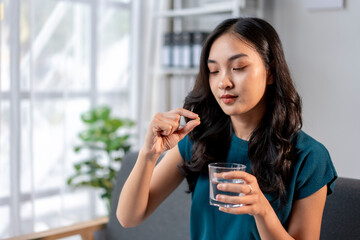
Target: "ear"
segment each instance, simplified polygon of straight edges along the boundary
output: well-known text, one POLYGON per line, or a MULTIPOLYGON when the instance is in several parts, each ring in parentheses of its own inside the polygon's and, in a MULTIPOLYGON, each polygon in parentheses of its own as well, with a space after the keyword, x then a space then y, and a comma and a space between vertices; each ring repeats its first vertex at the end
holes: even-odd
POLYGON ((270 85, 274 83, 273 75, 270 69, 268 70, 267 71, 267 84, 270 85))

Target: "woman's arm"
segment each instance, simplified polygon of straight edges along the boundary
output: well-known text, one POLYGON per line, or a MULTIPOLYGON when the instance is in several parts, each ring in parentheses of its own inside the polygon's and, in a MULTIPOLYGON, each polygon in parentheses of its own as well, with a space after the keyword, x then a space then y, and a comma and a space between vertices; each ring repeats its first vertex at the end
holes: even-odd
POLYGON ((296 239, 319 239, 320 235, 322 218, 327 194, 327 186, 321 187, 321 189, 309 196, 305 198, 295 201, 292 210, 289 223, 288 230, 289 234, 296 239))
POLYGON ((240 204, 245 204, 244 206, 236 208, 219 208, 219 210, 225 212, 233 214, 248 214, 254 216, 259 233, 262 240, 268 240, 272 239, 276 240, 289 239, 305 240, 312 239, 319 239, 321 226, 321 222, 327 191, 327 186, 325 186, 313 194, 303 199, 295 201, 292 210, 289 223, 288 230, 283 227, 275 212, 259 187, 256 178, 251 174, 244 172, 230 172, 222 174, 224 178, 236 178, 245 180, 246 184, 219 184, 218 188, 223 191, 241 192, 246 196, 234 197, 223 195, 217 196, 217 200, 227 203, 240 204))
POLYGON ((168 151, 159 164, 155 167, 156 162, 158 158, 146 153, 141 150, 136 163, 125 184, 124 185, 120 195, 117 211, 117 217, 120 223, 124 227, 133 227, 138 225, 147 218, 168 195, 180 184, 183 179, 177 168, 178 164, 183 161, 177 146, 168 151))
POLYGON ((178 149, 177 144, 182 138, 200 124, 200 120, 195 119, 199 116, 185 109, 180 108, 166 113, 160 113, 155 116, 150 124, 146 135, 144 144, 139 153, 137 161, 133 169, 124 185, 119 198, 117 210, 117 217, 122 226, 127 227, 132 227, 137 225, 144 221, 169 194, 180 184, 183 179, 177 168, 178 164, 183 161, 178 149), (195 120, 189 121, 183 128, 179 128, 180 120, 181 115, 195 120), (169 150, 159 164, 155 167, 157 161, 161 154, 169 150))
POLYGON ((303 199, 298 200, 294 203, 291 214, 287 233, 282 226, 273 209, 271 208, 267 214, 255 216, 256 223, 261 237, 263 239, 295 239, 297 240, 320 239, 321 222, 327 193, 327 186, 325 186, 313 194, 303 199))

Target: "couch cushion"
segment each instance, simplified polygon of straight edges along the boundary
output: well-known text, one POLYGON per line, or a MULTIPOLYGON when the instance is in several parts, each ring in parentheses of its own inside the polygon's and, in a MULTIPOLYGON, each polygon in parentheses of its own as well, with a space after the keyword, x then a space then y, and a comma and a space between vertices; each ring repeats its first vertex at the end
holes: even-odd
POLYGON ((360 179, 356 179, 342 178, 341 177, 336 180, 335 184, 335 188, 333 194, 329 195, 326 201, 322 223, 322 226, 320 239, 323 240, 346 239, 360 239, 360 179))

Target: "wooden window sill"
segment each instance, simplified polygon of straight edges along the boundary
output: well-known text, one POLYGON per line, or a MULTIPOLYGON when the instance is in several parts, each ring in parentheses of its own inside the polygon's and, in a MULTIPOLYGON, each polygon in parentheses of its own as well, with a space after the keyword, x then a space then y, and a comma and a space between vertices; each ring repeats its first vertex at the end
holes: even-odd
POLYGON ((18 236, 6 239, 4 240, 51 240, 56 239, 63 238, 76 235, 80 235, 83 240, 93 240, 94 238, 93 236, 94 232, 98 231, 105 228, 108 221, 108 217, 105 217, 83 222, 64 227, 53 229, 46 231, 18 236))

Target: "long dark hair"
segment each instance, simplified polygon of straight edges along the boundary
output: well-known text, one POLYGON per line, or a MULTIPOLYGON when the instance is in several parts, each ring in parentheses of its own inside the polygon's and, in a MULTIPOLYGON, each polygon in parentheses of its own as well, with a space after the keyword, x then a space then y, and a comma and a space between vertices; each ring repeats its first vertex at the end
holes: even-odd
POLYGON ((193 89, 185 99, 184 107, 198 114, 201 118, 201 124, 188 135, 194 141, 191 161, 185 162, 180 168, 187 178, 191 192, 193 191, 198 174, 202 171, 206 171, 208 163, 226 159, 230 144, 232 132, 231 118, 223 112, 210 90, 209 79, 209 71, 207 63, 211 46, 215 40, 225 33, 230 33, 254 47, 262 58, 265 65, 270 72, 273 79, 273 84, 268 85, 266 92, 266 113, 257 127, 251 134, 248 145, 248 155, 251 161, 251 170, 257 179, 262 192, 274 194, 276 198, 280 197, 281 202, 284 203, 286 192, 286 186, 291 172, 292 162, 296 156, 295 144, 297 134, 302 127, 301 106, 301 99, 294 86, 285 58, 281 42, 274 28, 266 21, 256 18, 237 18, 226 20, 217 26, 204 43, 200 63, 199 73, 193 89))

